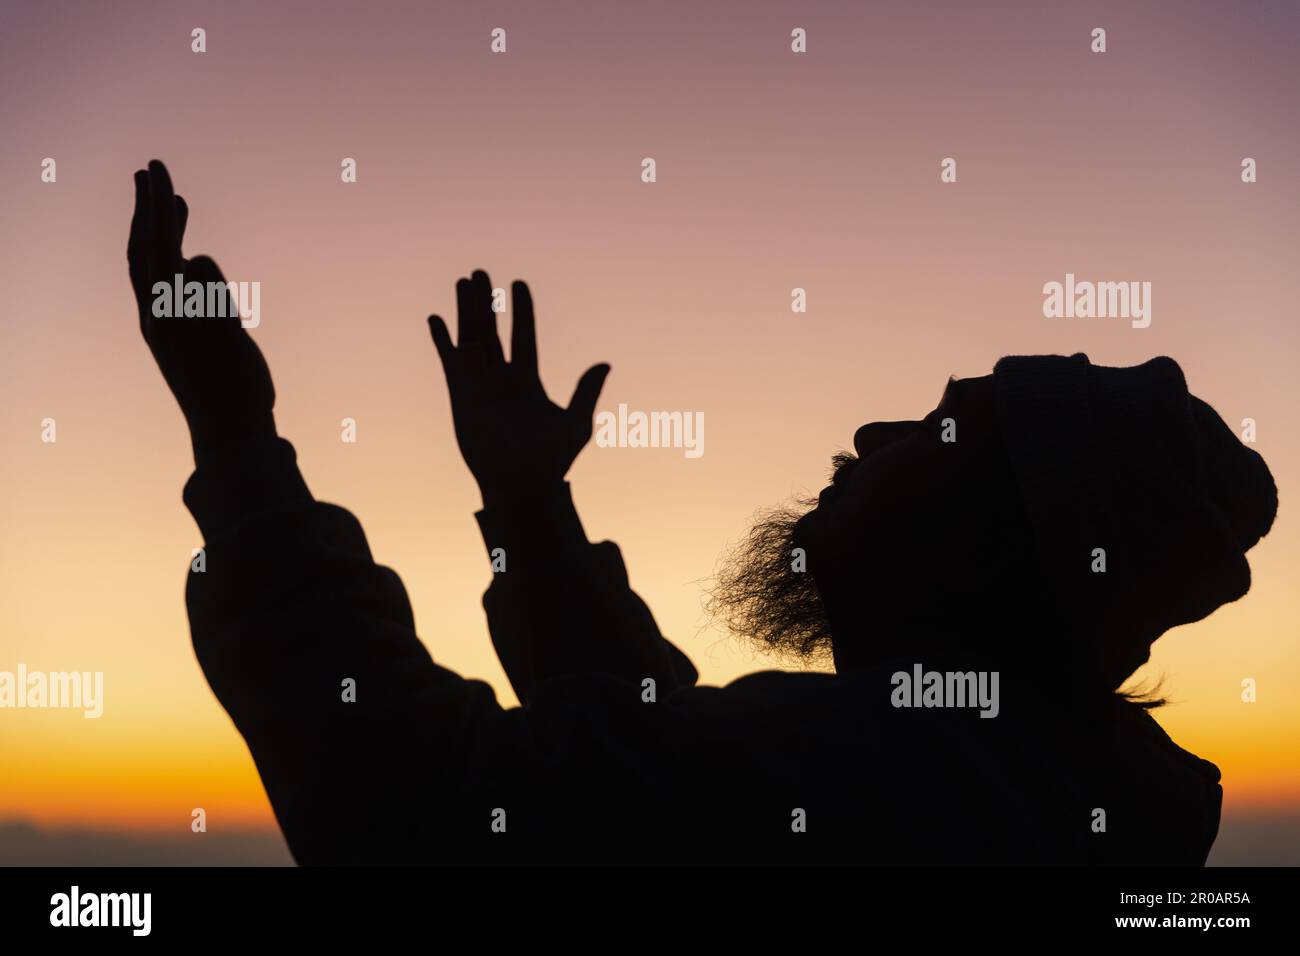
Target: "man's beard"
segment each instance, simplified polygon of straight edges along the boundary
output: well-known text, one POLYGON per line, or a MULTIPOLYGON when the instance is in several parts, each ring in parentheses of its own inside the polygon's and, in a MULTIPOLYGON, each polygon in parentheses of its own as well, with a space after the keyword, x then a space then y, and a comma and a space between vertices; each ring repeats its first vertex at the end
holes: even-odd
POLYGON ((705 605, 710 617, 760 651, 807 663, 830 662, 831 636, 826 611, 811 572, 795 569, 793 529, 798 521, 817 504, 816 499, 802 499, 761 514, 742 541, 723 557, 705 605))

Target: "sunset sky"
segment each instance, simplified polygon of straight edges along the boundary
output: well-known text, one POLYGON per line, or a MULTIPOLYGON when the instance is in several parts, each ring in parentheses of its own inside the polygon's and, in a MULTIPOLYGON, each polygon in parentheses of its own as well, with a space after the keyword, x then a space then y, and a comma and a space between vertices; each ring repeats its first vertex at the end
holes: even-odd
POLYGON ((442 375, 423 319, 431 312, 454 316, 454 280, 481 266, 499 287, 526 278, 536 300, 542 381, 565 404, 580 372, 599 360, 613 366, 599 406, 704 413, 706 451, 588 447, 569 475, 589 537, 619 542, 635 588, 711 684, 770 666, 706 622, 700 600, 721 554, 759 509, 823 486, 831 458, 866 420, 916 417, 934 407, 949 375, 984 375, 1002 354, 1086 352, 1097 364, 1126 365, 1167 353, 1235 431, 1248 416, 1281 491, 1277 524, 1250 556, 1255 582, 1246 599, 1160 639, 1141 677, 1162 677, 1172 703, 1157 718, 1179 744, 1223 769, 1226 833, 1265 815, 1300 814, 1300 534, 1290 507, 1300 472, 1300 267, 1299 5, 1292 2, 760 3, 7 3, 0 15, 0 275, 5 293, 0 389, 0 670, 104 671, 105 713, 0 709, 0 823, 188 834, 192 807, 206 808, 209 831, 275 827, 249 754, 195 664, 182 596, 191 550, 203 543, 179 496, 192 465, 184 423, 140 337, 124 259, 134 170, 161 157, 192 208, 185 253, 210 253, 232 280, 261 282, 261 326, 253 332, 276 378, 278 422, 317 497, 349 507, 363 523, 376 558, 401 574, 432 657, 515 701, 491 648, 480 602, 491 572, 473 516, 480 500, 455 445, 442 375), (1065 277, 1152 283, 1152 321, 1044 318, 1042 286, 1065 277), (489 52, 492 28, 507 29, 507 53, 489 52), (792 28, 807 29, 808 53, 790 52, 792 28), (1108 52, 1090 52, 1092 28, 1106 28, 1108 52), (1258 183, 1241 182, 1242 158, 1258 161, 1258 183), (957 160, 957 183, 939 182, 944 157, 957 160), (807 289, 807 313, 790 312, 793 288, 807 289), (358 182, 339 181, 344 157, 357 160, 358 182), (341 419, 357 421, 358 442, 340 441, 341 419), (1258 681, 1258 702, 1240 702, 1245 677, 1258 681), (56 419, 57 443, 41 442, 42 419, 56 419), (656 159, 657 183, 640 181, 644 157, 656 159), (206 29, 207 53, 191 52, 193 28, 206 29), (41 182, 44 158, 57 160, 57 182, 41 182))

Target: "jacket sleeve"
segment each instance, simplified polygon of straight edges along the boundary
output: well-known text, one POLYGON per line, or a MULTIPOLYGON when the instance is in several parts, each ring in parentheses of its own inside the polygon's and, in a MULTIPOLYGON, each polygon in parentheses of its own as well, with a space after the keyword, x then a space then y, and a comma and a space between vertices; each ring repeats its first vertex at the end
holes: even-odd
POLYGON ((648 678, 654 680, 658 696, 695 684, 697 673, 687 657, 661 635, 647 605, 631 589, 620 551, 613 542, 589 543, 574 506, 568 482, 536 490, 530 498, 485 510, 476 515, 493 567, 494 578, 483 599, 494 647, 520 701, 527 705, 544 682, 559 677, 583 674, 608 674, 640 685, 648 678))
MULTIPOLYGON (((673 762, 679 712, 641 703, 639 687, 623 679, 592 674, 549 682, 531 707, 503 710, 488 685, 437 666, 415 633, 409 602, 397 574, 374 562, 358 520, 342 508, 314 501, 302 479, 290 444, 274 437, 230 460, 206 464, 189 480, 184 496, 205 537, 204 570, 189 573, 187 601, 196 656, 210 685, 247 743, 291 852, 300 864, 419 863, 528 859, 560 837, 566 855, 575 829, 565 825, 580 804, 574 795, 621 794, 639 794, 673 762), (511 839, 494 829, 508 814, 511 839)), ((504 606, 520 642, 526 637, 523 598, 545 592, 545 581, 528 573, 541 540, 525 536, 506 539, 520 565, 507 567, 526 590, 505 592, 504 606)), ((635 636, 659 635, 622 580, 623 593, 593 603, 622 615, 635 636)), ((574 551, 590 574, 622 575, 616 552, 586 545, 574 551)), ((565 607, 579 607, 579 595, 556 596, 556 606, 536 614, 543 637, 558 640, 565 607)), ((603 634, 595 612, 577 622, 603 634)), ((523 521, 511 529, 541 530, 523 521)))
POLYGON ((189 573, 187 603, 196 656, 214 692, 247 742, 291 851, 299 863, 397 861, 429 848, 411 835, 420 800, 439 787, 436 799, 425 805, 445 813, 476 786, 472 766, 484 743, 499 733, 503 714, 490 687, 436 666, 415 634, 408 598, 396 573, 373 562, 360 524, 344 509, 315 501, 306 489, 289 442, 274 438, 232 460, 199 469, 188 482, 183 496, 205 537, 204 570, 189 573))

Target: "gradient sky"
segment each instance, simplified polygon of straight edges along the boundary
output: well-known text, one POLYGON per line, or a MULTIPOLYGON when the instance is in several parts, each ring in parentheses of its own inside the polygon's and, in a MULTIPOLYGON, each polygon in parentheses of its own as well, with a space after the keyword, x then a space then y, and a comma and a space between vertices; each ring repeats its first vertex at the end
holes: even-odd
POLYGON ((188 831, 191 807, 205 807, 211 828, 271 826, 270 810, 243 744, 204 682, 190 648, 182 588, 198 533, 179 498, 191 465, 183 422, 139 336, 124 255, 135 168, 162 157, 192 209, 186 254, 211 253, 231 279, 262 283, 260 342, 278 385, 277 418, 317 496, 355 511, 378 559, 403 575, 422 637, 440 664, 489 681, 513 704, 478 603, 491 575, 473 518, 477 491, 456 450, 442 377, 423 319, 431 310, 453 316, 455 278, 483 266, 498 285, 527 278, 537 305, 542 379, 561 403, 590 363, 613 365, 599 408, 703 411, 707 451, 588 448, 569 475, 590 537, 615 539, 659 624, 714 684, 769 665, 706 624, 699 601, 721 551, 743 533, 754 511, 823 485, 831 457, 865 420, 915 417, 934 407, 948 376, 986 374, 1001 354, 1086 351, 1095 362, 1122 366, 1167 353, 1231 426, 1251 416, 1283 499, 1275 530, 1251 554, 1255 585, 1247 599, 1159 640, 1147 670, 1175 701, 1158 719, 1181 745, 1219 764, 1232 813, 1300 811, 1300 656, 1296 653, 1300 535, 1288 509, 1300 466, 1297 302, 1300 298, 1300 131, 1295 123, 1300 7, 1291 2, 795 4, 383 3, 30 3, 7 3, 0 17, 0 277, 5 289, 0 384, 0 669, 104 671, 104 718, 57 711, 0 711, 0 815, 51 825, 188 831), (1041 287, 1065 276, 1153 283, 1153 322, 1044 319, 1041 287), (508 54, 489 53, 489 30, 507 28, 508 54), (808 30, 808 54, 789 52, 792 27, 808 30), (1242 678, 1259 680, 1258 704, 1240 703, 1242 678), (1089 32, 1107 28, 1109 52, 1090 53, 1089 32), (939 183, 942 158, 957 159, 958 183, 939 183), (790 313, 791 288, 807 289, 808 313, 790 313), (340 442, 341 418, 358 421, 359 442, 340 442), (342 158, 356 158, 359 182, 340 183, 342 158), (1245 156, 1258 160, 1259 182, 1239 181, 1245 156), (645 156, 657 159, 658 183, 639 181, 645 156), (40 182, 43 158, 57 159, 58 183, 40 182), (206 29, 208 53, 190 52, 192 28, 206 29), (57 419, 58 443, 40 442, 44 417, 57 419))

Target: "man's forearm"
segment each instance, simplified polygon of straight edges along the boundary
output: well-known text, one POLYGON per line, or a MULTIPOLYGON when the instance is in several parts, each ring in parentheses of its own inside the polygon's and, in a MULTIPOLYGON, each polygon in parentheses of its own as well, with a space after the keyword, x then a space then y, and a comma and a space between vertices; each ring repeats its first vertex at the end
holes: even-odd
POLYGON ((630 588, 619 549, 611 542, 589 543, 573 503, 568 482, 540 488, 524 497, 494 502, 476 516, 493 564, 494 581, 483 598, 494 646, 520 700, 526 704, 538 686, 547 679, 574 674, 609 673, 640 685, 647 678, 654 680, 658 693, 694 683, 696 674, 686 657, 661 635, 648 608, 630 588))

